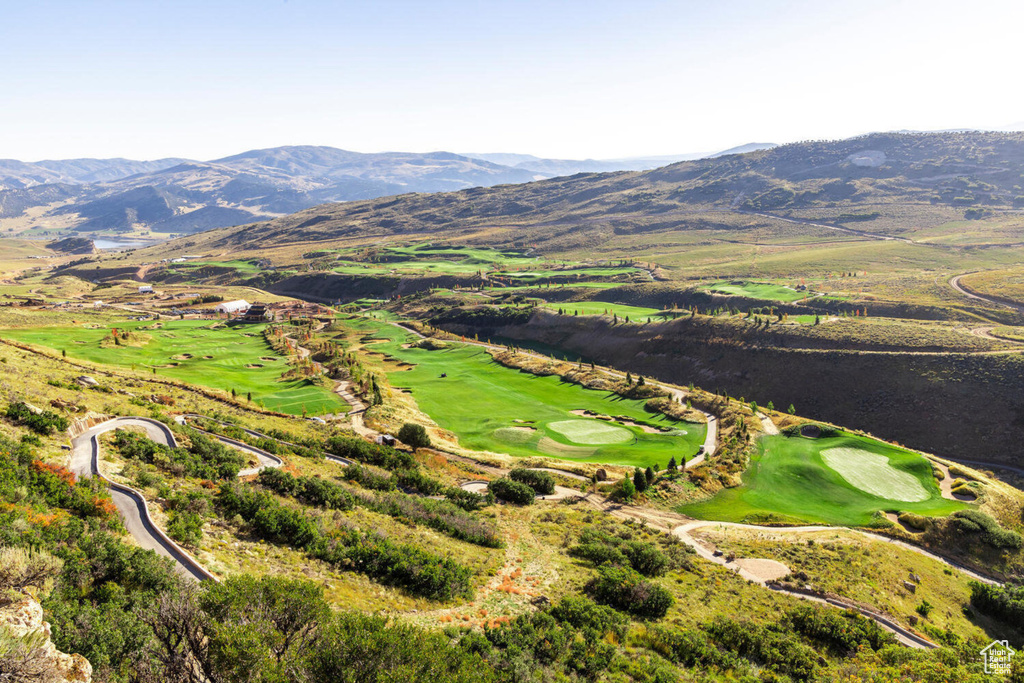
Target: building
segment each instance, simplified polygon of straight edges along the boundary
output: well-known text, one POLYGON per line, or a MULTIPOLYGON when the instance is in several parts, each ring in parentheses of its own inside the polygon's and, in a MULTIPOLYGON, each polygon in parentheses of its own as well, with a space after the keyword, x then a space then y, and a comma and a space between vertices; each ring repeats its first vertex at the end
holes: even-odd
POLYGON ((216 312, 231 315, 235 315, 243 313, 250 308, 250 304, 244 300, 236 300, 219 303, 215 308, 216 312))
POLYGON ((246 322, 258 323, 265 322, 268 318, 266 306, 257 304, 252 304, 242 316, 242 319, 246 322))
POLYGON ((145 293, 153 293, 153 287, 149 285, 146 285, 138 287, 138 293, 142 294, 145 293))

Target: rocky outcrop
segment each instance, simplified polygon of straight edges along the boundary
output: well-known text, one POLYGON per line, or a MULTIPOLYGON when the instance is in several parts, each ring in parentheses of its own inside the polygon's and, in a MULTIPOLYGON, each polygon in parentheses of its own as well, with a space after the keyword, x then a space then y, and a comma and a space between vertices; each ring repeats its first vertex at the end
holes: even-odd
POLYGON ((50 625, 43 620, 43 607, 27 593, 21 598, 0 607, 0 680, 5 680, 4 674, 13 674, 13 680, 25 679, 43 681, 47 683, 92 683, 92 666, 82 655, 61 653, 52 642, 50 625))

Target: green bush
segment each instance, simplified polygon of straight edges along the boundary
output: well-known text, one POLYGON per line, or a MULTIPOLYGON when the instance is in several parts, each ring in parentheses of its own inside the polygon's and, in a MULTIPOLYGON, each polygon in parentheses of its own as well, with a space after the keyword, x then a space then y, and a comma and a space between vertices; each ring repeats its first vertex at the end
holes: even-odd
POLYGON ((546 472, 522 468, 514 468, 509 473, 509 478, 515 481, 528 485, 539 495, 550 495, 554 493, 555 489, 555 481, 551 474, 546 472))
POLYGON ((643 619, 661 619, 675 602, 672 596, 665 588, 644 579, 642 575, 632 569, 606 566, 600 568, 598 577, 588 584, 587 589, 597 601, 611 606, 643 619))
POLYGON ((236 478, 245 462, 244 456, 235 449, 229 448, 217 441, 194 430, 188 430, 191 444, 188 448, 171 448, 157 443, 142 435, 117 428, 114 433, 114 445, 126 459, 135 460, 154 465, 173 474, 183 475, 212 480, 228 480, 236 478))
POLYGON ((429 436, 425 428, 419 424, 406 422, 400 429, 397 435, 398 440, 414 448, 429 448, 432 444, 429 436))
POLYGON ((994 518, 978 510, 968 509, 955 512, 948 518, 948 528, 960 535, 980 535, 982 541, 993 548, 1002 549, 1020 549, 1024 543, 1020 534, 1010 530, 1003 529, 994 518))
POLYGON ((15 422, 26 426, 36 433, 43 435, 49 435, 56 431, 62 432, 67 430, 70 424, 67 419, 51 411, 44 411, 40 413, 33 412, 24 402, 16 402, 8 405, 6 416, 15 422))
POLYGON ((527 505, 533 503, 535 496, 534 490, 530 486, 513 480, 506 477, 502 477, 491 481, 488 485, 488 491, 497 498, 504 501, 520 505, 527 505))
POLYGON ((193 547, 198 546, 202 539, 203 520, 198 514, 185 510, 170 510, 167 533, 171 538, 180 543, 193 547))
POLYGON ((325 451, 337 456, 385 468, 390 470, 407 469, 416 469, 418 465, 412 455, 385 445, 374 444, 357 437, 339 436, 331 436, 323 442, 322 447, 325 451))

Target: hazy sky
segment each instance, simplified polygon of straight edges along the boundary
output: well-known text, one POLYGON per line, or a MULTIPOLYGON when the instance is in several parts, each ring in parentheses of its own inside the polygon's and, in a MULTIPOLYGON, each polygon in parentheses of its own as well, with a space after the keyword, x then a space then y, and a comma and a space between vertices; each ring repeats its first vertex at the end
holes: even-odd
POLYGON ((677 0, 512 0, 324 1, 318 0, 0 1, 0 157, 30 160, 92 156, 215 158, 253 148, 292 144, 322 144, 360 151, 517 152, 564 158, 595 158, 711 151, 743 143, 845 137, 875 130, 1003 127, 1024 121, 1021 44, 1024 4, 1019 1, 875 0, 677 0))

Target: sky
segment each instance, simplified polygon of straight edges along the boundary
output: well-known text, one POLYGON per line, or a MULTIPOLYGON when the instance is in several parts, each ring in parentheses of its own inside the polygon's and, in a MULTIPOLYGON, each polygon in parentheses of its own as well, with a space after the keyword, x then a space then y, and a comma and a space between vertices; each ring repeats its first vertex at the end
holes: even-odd
POLYGON ((1022 127, 1024 110, 1019 33, 1024 17, 1024 4, 1018 1, 878 0, 505 0, 323 0, 0 1, 0 157, 27 160, 86 157, 213 159, 251 149, 296 144, 326 145, 363 152, 395 151, 514 152, 557 158, 601 158, 710 152, 746 143, 842 138, 879 130, 1022 127))

